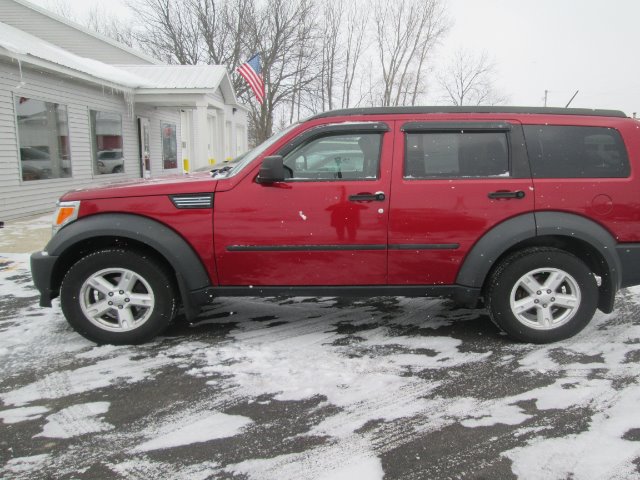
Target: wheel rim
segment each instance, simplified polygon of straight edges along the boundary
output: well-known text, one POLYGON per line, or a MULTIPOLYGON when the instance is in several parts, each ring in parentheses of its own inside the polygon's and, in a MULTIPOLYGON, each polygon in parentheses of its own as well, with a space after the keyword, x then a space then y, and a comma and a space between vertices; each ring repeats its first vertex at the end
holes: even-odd
POLYGON ((542 268, 531 271, 524 275, 515 283, 510 296, 510 304, 511 310, 517 320, 528 327, 539 330, 549 330, 557 328, 567 323, 577 314, 581 301, 581 292, 577 281, 569 274, 563 270, 552 268, 542 268))
POLYGON ((145 323, 153 312, 155 301, 153 291, 147 281, 134 271, 123 268, 109 268, 97 272, 90 276, 82 285, 79 298, 81 309, 88 320, 95 325, 104 330, 121 332, 136 329, 145 323))

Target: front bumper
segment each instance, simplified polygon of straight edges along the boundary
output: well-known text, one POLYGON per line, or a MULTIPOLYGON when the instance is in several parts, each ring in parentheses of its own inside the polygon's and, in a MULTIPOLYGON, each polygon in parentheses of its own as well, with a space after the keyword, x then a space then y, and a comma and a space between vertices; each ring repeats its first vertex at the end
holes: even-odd
POLYGON ((30 258, 31 270, 33 281, 37 289, 40 293, 40 307, 51 307, 51 300, 58 296, 58 291, 52 291, 53 272, 55 264, 58 258, 57 256, 51 256, 45 251, 40 251, 32 254, 30 258))

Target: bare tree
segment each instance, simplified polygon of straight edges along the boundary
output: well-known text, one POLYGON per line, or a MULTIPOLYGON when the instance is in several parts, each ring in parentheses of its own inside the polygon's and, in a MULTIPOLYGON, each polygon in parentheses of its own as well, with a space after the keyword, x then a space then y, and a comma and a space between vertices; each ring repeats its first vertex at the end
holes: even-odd
POLYGON ((136 46, 136 43, 132 25, 109 13, 103 5, 95 5, 90 10, 84 22, 85 26, 94 31, 126 45, 130 47, 136 46))
POLYGON ((375 42, 382 72, 382 89, 381 102, 383 106, 395 106, 403 104, 415 104, 425 79, 424 71, 425 63, 431 50, 448 29, 448 24, 439 0, 409 0, 391 3, 381 0, 377 0, 374 4, 375 42))
POLYGON ((495 65, 490 59, 487 53, 474 54, 466 50, 460 49, 454 55, 453 59, 439 77, 439 82, 445 93, 445 98, 453 104, 458 106, 469 105, 496 105, 506 102, 506 97, 496 92, 494 85, 495 65))
POLYGON ((196 64, 206 58, 202 48, 198 18, 192 8, 191 3, 174 0, 138 0, 129 4, 142 28, 136 35, 136 40, 152 55, 171 64, 196 64))
MULTIPOLYGON (((246 60, 247 52, 253 51, 254 47, 243 34, 247 26, 248 15, 253 13, 255 6, 253 0, 188 0, 190 10, 197 19, 199 27, 199 34, 206 57, 206 64, 225 65, 231 73, 246 60)), ((233 76, 232 79, 236 90, 245 91, 244 81, 238 76, 233 76)))
POLYGON ((347 7, 346 18, 346 32, 341 43, 345 49, 344 55, 343 76, 341 98, 341 108, 347 108, 352 106, 352 91, 355 80, 359 72, 359 67, 362 63, 361 57, 365 47, 365 35, 369 25, 370 17, 367 10, 362 10, 357 2, 353 2, 347 7))
POLYGON ((315 26, 314 8, 311 0, 267 0, 265 5, 254 10, 254 17, 250 19, 247 33, 262 55, 264 81, 266 86, 266 99, 260 107, 253 105, 250 118, 255 134, 255 141, 259 143, 273 134, 273 120, 275 111, 289 102, 294 92, 303 89, 313 81, 314 77, 311 73, 315 55, 312 49, 315 26))
POLYGON ((44 7, 51 11, 60 16, 72 21, 77 22, 78 20, 73 11, 71 7, 71 4, 64 0, 47 0, 44 7))
POLYGON ((318 49, 322 52, 319 77, 320 89, 320 100, 317 110, 323 111, 333 109, 337 107, 348 108, 351 104, 351 98, 354 82, 359 75, 358 67, 361 63, 361 57, 366 46, 366 34, 370 19, 367 9, 362 8, 364 4, 352 1, 347 4, 344 0, 324 3, 323 16, 319 19, 321 32, 318 49))

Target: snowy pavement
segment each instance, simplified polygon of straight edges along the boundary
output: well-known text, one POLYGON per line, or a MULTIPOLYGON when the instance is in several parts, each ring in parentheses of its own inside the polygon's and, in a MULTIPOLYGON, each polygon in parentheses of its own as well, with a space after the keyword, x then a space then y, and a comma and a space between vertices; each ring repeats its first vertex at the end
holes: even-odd
POLYGON ((39 309, 25 254, 0 252, 0 479, 70 478, 346 480, 480 478, 565 479, 640 479, 640 287, 620 292, 614 314, 599 314, 584 332, 573 339, 546 346, 518 344, 499 334, 483 311, 455 309, 447 301, 388 297, 347 300, 331 298, 220 298, 193 325, 178 323, 154 343, 133 347, 96 346, 74 333, 67 325, 56 302, 53 309, 39 309))

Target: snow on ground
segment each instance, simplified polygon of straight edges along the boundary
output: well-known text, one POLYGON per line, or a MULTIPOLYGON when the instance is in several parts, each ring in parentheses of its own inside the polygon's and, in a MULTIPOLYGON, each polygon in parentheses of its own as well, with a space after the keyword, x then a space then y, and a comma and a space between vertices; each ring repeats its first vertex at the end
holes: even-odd
POLYGON ((90 433, 111 430, 113 426, 104 422, 102 418, 95 418, 108 412, 109 408, 109 402, 95 402, 73 405, 47 417, 42 432, 36 435, 38 437, 61 438, 69 438, 90 433))
POLYGON ((197 415, 189 419, 181 419, 180 425, 175 425, 166 433, 152 439, 139 446, 134 450, 141 452, 193 444, 227 437, 231 437, 238 434, 248 425, 252 423, 251 419, 240 416, 215 412, 206 416, 197 415))
POLYGON ((613 315, 598 314, 590 326, 576 338, 546 346, 516 344, 498 333, 481 311, 455 309, 442 300, 391 298, 344 300, 329 298, 219 299, 192 327, 175 325, 165 337, 138 347, 95 346, 70 330, 58 308, 40 309, 31 283, 26 255, 0 253, 0 439, 0 477, 21 478, 43 476, 146 478, 353 479, 468 477, 543 479, 640 478, 640 287, 621 292, 613 315))

